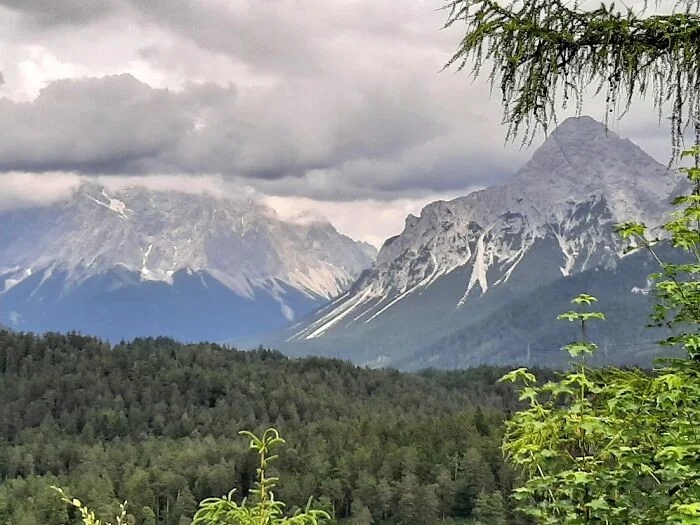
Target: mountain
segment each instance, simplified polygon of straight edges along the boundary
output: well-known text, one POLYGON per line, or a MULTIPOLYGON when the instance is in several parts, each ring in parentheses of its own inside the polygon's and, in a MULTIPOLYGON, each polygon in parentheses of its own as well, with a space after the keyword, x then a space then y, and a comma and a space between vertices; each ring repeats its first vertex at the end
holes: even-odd
POLYGON ((604 336, 606 348, 627 349, 610 352, 609 361, 645 360, 656 348, 648 349, 655 335, 641 330, 649 303, 646 276, 654 268, 644 253, 625 254, 612 225, 634 219, 652 226, 659 225, 682 178, 654 160, 629 140, 621 138, 588 116, 565 120, 534 153, 530 160, 504 185, 487 188, 447 202, 440 201, 427 205, 418 217, 408 215, 403 233, 384 242, 373 268, 365 271, 349 291, 284 334, 277 342, 289 354, 317 354, 347 357, 368 365, 393 365, 408 369, 426 367, 454 368, 482 363, 507 364, 524 361, 548 365, 561 354, 559 348, 577 335, 570 326, 553 320, 558 313, 570 309, 569 299, 585 290, 600 295, 600 307, 610 318, 594 335, 604 336))
POLYGON ((338 233, 329 222, 319 219, 291 222, 282 221, 271 208, 248 195, 232 198, 130 187, 112 191, 90 182, 80 187, 70 199, 50 206, 0 212, 0 321, 20 330, 76 330, 115 340, 144 335, 168 335, 184 340, 219 340, 277 329, 321 306, 345 290, 373 260, 372 248, 338 233))

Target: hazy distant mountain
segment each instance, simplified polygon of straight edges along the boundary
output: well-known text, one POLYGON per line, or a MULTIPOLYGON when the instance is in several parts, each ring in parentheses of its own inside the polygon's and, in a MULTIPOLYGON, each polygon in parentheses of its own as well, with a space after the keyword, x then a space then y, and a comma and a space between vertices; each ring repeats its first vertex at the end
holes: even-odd
POLYGON ((186 340, 214 340, 249 335, 275 329, 310 312, 345 290, 373 260, 374 248, 339 234, 329 222, 317 219, 291 222, 282 221, 271 208, 246 195, 236 199, 128 187, 114 193, 91 183, 80 188, 71 199, 51 206, 0 212, 0 321, 14 328, 26 330, 78 330, 112 339, 162 333, 186 340))
POLYGON ((604 338, 609 361, 645 360, 655 348, 646 343, 656 336, 641 329, 649 309, 646 276, 653 268, 644 253, 624 255, 612 225, 627 220, 641 220, 650 225, 658 225, 682 179, 654 160, 629 140, 622 139, 591 118, 583 117, 565 120, 507 184, 481 190, 448 202, 440 201, 426 206, 419 217, 408 215, 403 233, 386 241, 371 269, 367 269, 347 293, 299 324, 277 341, 288 353, 336 355, 373 365, 388 364, 409 368, 432 366, 451 368, 486 363, 534 362, 548 365, 561 354, 558 349, 575 335, 570 326, 553 320, 557 314, 569 308, 568 299, 583 291, 600 295, 600 308, 609 313, 609 320, 594 334, 604 338))

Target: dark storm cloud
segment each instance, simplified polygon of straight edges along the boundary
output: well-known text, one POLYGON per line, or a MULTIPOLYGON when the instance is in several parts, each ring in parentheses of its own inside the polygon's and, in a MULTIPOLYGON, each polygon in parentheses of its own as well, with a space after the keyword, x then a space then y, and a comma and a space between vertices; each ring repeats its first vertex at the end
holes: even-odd
MULTIPOLYGON (((373 0, 326 2, 287 0, 252 1, 248 0, 209 1, 197 0, 0 0, 0 4, 22 15, 24 21, 41 30, 70 25, 79 26, 117 17, 141 24, 148 24, 169 32, 180 40, 193 42, 204 50, 222 53, 240 61, 253 70, 289 75, 325 74, 334 67, 343 67, 342 59, 336 52, 338 47, 345 47, 360 56, 368 52, 378 52, 386 43, 418 45, 424 52, 448 41, 438 33, 444 19, 444 13, 435 13, 435 8, 442 6, 442 0, 421 0, 402 3, 399 16, 394 2, 377 2, 373 0), (334 59, 341 59, 340 64, 333 64, 334 59)), ((435 71, 447 60, 453 43, 450 44, 435 71)))
POLYGON ((253 185, 263 193, 310 198, 320 200, 342 200, 367 199, 390 200, 402 198, 419 198, 425 195, 462 195, 474 188, 487 186, 504 182, 513 175, 512 162, 507 156, 500 159, 490 157, 488 153, 446 156, 443 160, 421 153, 429 162, 425 164, 410 159, 402 160, 364 160, 349 162, 339 167, 328 170, 309 171, 301 178, 287 177, 274 180, 259 180, 253 185))
POLYGON ((127 0, 131 7, 147 20, 180 36, 193 41, 202 48, 219 52, 235 57, 255 69, 290 75, 320 71, 321 67, 318 61, 318 50, 312 37, 315 27, 310 22, 314 16, 298 4, 294 11, 286 12, 290 2, 260 2, 250 3, 232 2, 233 8, 227 9, 220 6, 193 0, 127 0))
POLYGON ((0 0, 0 5, 9 9, 23 14, 31 24, 42 27, 73 25, 82 25, 102 18, 115 10, 118 3, 114 0, 0 0))
POLYGON ((486 89, 469 90, 467 81, 438 73, 454 42, 439 31, 443 16, 434 10, 441 0, 403 2, 400 17, 394 3, 371 0, 320 2, 293 0, 110 0, 97 11, 81 0, 64 0, 50 4, 54 14, 48 19, 39 4, 12 4, 34 26, 54 20, 55 24, 103 22, 98 31, 110 31, 110 17, 166 34, 167 38, 147 40, 137 47, 139 59, 161 71, 174 73, 181 79, 237 81, 237 89, 193 83, 178 91, 152 89, 128 76, 80 80, 49 85, 32 104, 0 103, 0 124, 17 128, 13 138, 0 146, 0 170, 73 171, 85 174, 220 174, 275 194, 318 196, 325 199, 386 198, 467 187, 488 179, 494 163, 482 161, 503 144, 496 139, 498 115, 478 98, 486 89), (230 74, 219 76, 214 64, 221 64, 230 74), (240 75, 249 77, 241 87, 240 75))
POLYGON ((499 162, 497 156, 493 156, 491 152, 471 155, 468 159, 456 153, 438 159, 430 166, 423 169, 407 169, 400 178, 379 180, 376 189, 388 194, 395 193, 400 193, 409 189, 413 192, 430 191, 450 193, 472 186, 484 187, 503 183, 514 174, 509 159, 505 162, 499 162))
MULTIPOLYGON (((470 83, 466 73, 439 72, 460 38, 459 31, 439 31, 445 15, 434 10, 443 0, 406 0, 401 2, 361 0, 0 0, 0 4, 21 15, 16 40, 36 44, 52 60, 24 56, 38 73, 26 85, 45 85, 50 78, 96 71, 129 71, 153 84, 177 89, 154 89, 128 75, 50 82, 35 101, 21 102, 0 99, 0 124, 7 132, 0 144, 0 171, 70 171, 88 175, 219 174, 236 183, 249 184, 269 194, 334 199, 415 197, 502 182, 532 153, 503 143, 505 128, 499 125, 502 109, 498 95, 490 101, 486 82, 470 83), (100 34, 102 45, 91 47, 100 34)), ((8 60, 0 66, 17 86, 20 70, 8 60)), ((605 113, 602 103, 590 113, 598 118, 605 113)), ((633 137, 638 118, 627 134, 633 137)))
MULTIPOLYGON (((236 57, 255 69, 291 74, 318 70, 313 23, 308 10, 287 1, 266 1, 253 4, 235 1, 228 6, 195 0, 0 0, 0 5, 20 14, 27 25, 39 30, 69 26, 83 26, 115 16, 127 17, 140 23, 149 23, 171 32, 179 37, 193 41, 202 48, 220 52, 236 57)), ((325 8, 315 10, 322 13, 325 8)))
POLYGON ((96 79, 56 81, 43 90, 37 99, 29 103, 19 103, 0 98, 0 127, 6 131, 0 146, 0 171, 72 171, 83 172, 126 171, 157 162, 159 157, 174 146, 190 129, 191 123, 179 108, 175 96, 164 90, 154 90, 126 74, 96 79))
POLYGON ((425 110, 404 111, 404 107, 421 98, 420 90, 410 86, 389 96, 379 85, 350 95, 329 92, 323 100, 285 84, 241 95, 235 88, 210 85, 191 85, 178 92, 151 88, 127 74, 100 78, 56 81, 45 88, 36 100, 24 104, 0 98, 0 126, 10 131, 0 145, 0 171, 72 171, 89 174, 100 173, 128 174, 169 173, 220 173, 224 175, 274 179, 290 176, 300 177, 312 170, 327 169, 360 159, 384 158, 399 155, 405 150, 440 136, 447 129, 425 110))

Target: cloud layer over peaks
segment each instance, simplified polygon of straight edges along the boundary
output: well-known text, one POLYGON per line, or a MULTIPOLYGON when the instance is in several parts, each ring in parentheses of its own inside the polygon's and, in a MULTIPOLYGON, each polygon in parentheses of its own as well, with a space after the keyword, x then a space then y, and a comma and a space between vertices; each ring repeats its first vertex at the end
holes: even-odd
MULTIPOLYGON (((485 78, 472 83, 465 72, 441 71, 462 36, 458 28, 442 30, 446 15, 443 0, 30 0, 0 0, 0 125, 6 131, 0 145, 0 178, 27 172, 30 185, 44 177, 116 176, 163 177, 177 187, 177 177, 213 177, 229 188, 249 186, 266 195, 280 197, 311 210, 315 203, 342 203, 343 217, 352 217, 351 204, 358 200, 357 213, 386 206, 394 211, 383 215, 392 226, 367 224, 366 238, 376 239, 403 227, 402 211, 441 197, 461 194, 472 188, 502 182, 531 154, 514 144, 505 145, 499 95, 490 96, 485 78)), ((627 117, 628 127, 616 130, 635 139, 634 130, 655 128, 656 113, 643 109, 627 117)), ((662 125, 657 135, 641 137, 658 148, 653 154, 665 151, 667 131, 662 125)), ((601 100, 585 109, 597 119, 604 114, 601 100)))

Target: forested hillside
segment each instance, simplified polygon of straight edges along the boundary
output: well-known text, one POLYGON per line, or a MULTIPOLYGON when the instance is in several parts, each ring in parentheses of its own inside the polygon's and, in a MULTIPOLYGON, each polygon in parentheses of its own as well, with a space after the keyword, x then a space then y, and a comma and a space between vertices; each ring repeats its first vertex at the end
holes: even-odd
POLYGON ((512 389, 495 381, 504 371, 491 368, 409 375, 393 371, 361 369, 344 362, 315 358, 292 361, 273 351, 241 352, 206 343, 185 346, 167 338, 141 339, 115 346, 78 334, 34 336, 0 330, 0 525, 61 525, 75 522, 48 485, 61 484, 101 513, 114 515, 120 501, 127 500, 136 524, 187 524, 201 498, 222 495, 234 487, 244 496, 252 484, 256 460, 237 432, 242 429, 259 430, 274 424, 288 440, 276 465, 283 480, 276 496, 291 505, 304 505, 310 493, 341 520, 351 517, 353 523, 368 523, 370 513, 375 523, 435 523, 445 517, 472 517, 478 498, 485 512, 502 512, 500 493, 507 495, 513 486, 513 475, 503 462, 500 450, 502 418, 517 405, 512 389))

